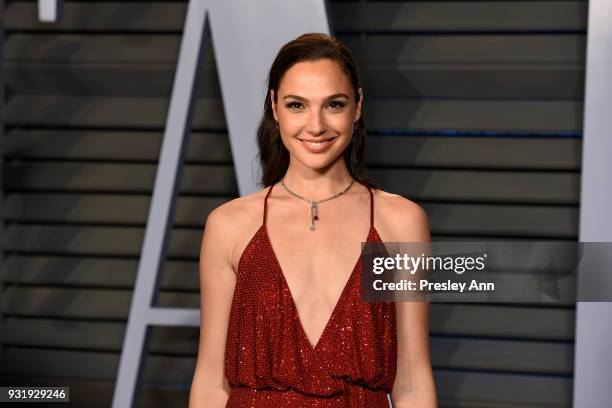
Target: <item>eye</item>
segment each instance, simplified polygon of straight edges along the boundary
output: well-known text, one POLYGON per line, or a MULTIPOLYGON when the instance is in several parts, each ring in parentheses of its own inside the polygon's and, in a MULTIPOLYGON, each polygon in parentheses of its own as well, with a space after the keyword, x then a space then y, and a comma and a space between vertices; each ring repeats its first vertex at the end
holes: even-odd
POLYGON ((331 101, 329 104, 330 108, 333 110, 342 110, 346 105, 345 103, 338 101, 331 101))
POLYGON ((285 105, 289 109, 298 109, 302 107, 302 104, 298 102, 291 102, 285 105))

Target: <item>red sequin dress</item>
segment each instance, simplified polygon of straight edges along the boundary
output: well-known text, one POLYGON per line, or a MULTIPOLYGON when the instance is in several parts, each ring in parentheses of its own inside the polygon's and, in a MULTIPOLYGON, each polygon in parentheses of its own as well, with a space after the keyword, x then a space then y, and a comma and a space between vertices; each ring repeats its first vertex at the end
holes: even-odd
MULTIPOLYGON (((391 391, 396 373, 397 356, 395 307, 393 302, 366 302, 361 300, 361 287, 360 283, 361 257, 357 261, 317 344, 312 346, 301 324, 293 298, 269 239, 266 227, 267 200, 272 190, 272 185, 264 198, 263 223, 250 240, 240 258, 230 316, 225 354, 225 374, 232 388, 225 408, 321 407, 336 408, 368 408, 389 407, 387 393, 391 391)), ((373 194, 370 189, 370 226, 366 242, 382 242, 374 226, 373 194)))

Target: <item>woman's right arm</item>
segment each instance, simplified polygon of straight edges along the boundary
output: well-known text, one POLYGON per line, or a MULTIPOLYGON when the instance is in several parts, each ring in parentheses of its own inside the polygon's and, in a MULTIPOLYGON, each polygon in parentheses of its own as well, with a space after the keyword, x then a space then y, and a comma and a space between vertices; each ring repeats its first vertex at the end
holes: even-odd
POLYGON ((200 288, 200 308, 201 312, 199 344, 197 360, 189 398, 189 408, 225 408, 229 394, 230 388, 224 375, 224 355, 230 310, 236 278, 231 262, 232 242, 228 234, 232 231, 228 210, 222 206, 212 211, 208 216, 205 224, 200 253, 199 266, 200 288))

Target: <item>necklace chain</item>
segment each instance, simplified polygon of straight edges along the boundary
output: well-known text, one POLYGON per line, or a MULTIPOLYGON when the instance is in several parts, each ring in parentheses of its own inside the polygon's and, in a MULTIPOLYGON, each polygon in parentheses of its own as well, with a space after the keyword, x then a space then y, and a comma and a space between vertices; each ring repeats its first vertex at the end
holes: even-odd
POLYGON ((285 190, 292 195, 304 201, 305 201, 311 205, 311 224, 309 227, 310 231, 315 231, 315 226, 314 222, 318 219, 318 204, 331 200, 345 193, 353 184, 355 180, 353 178, 351 181, 343 190, 327 198, 319 200, 310 200, 292 191, 288 188, 284 182, 284 176, 280 181, 285 190))

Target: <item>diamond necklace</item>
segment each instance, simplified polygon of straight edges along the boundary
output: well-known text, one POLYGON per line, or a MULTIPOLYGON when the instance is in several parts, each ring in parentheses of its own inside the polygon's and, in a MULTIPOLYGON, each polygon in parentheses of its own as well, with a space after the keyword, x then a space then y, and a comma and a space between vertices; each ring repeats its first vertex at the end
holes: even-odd
POLYGON ((343 194, 351 187, 355 180, 352 179, 348 186, 338 193, 337 193, 330 197, 320 200, 309 200, 296 193, 292 191, 285 185, 283 176, 280 181, 285 190, 292 195, 296 197, 305 201, 311 205, 311 224, 309 227, 310 232, 315 230, 315 220, 318 220, 318 204, 327 201, 331 200, 343 194))

